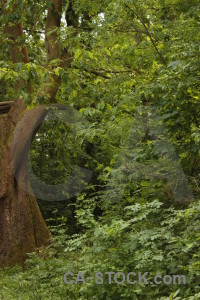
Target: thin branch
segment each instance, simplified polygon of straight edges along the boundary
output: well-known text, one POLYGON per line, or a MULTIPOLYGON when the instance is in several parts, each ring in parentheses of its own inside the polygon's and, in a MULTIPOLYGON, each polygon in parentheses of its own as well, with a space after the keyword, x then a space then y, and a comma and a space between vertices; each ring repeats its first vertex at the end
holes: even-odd
POLYGON ((97 70, 93 70, 89 71, 85 68, 84 67, 84 71, 89 72, 97 76, 104 77, 102 78, 108 79, 112 79, 110 78, 112 77, 108 76, 102 72, 97 70))
POLYGON ((128 33, 126 32, 131 33, 139 33, 146 34, 146 30, 144 30, 138 29, 135 25, 135 28, 131 30, 129 29, 124 28, 123 30, 118 28, 121 26, 123 26, 123 24, 118 24, 120 25, 112 27, 110 28, 109 26, 109 31, 121 32, 128 33))
POLYGON ((97 70, 92 69, 94 70, 89 70, 86 68, 80 69, 76 66, 74 66, 71 68, 76 69, 80 71, 84 71, 88 73, 93 74, 97 76, 99 76, 106 79, 112 79, 110 78, 112 77, 108 76, 102 72, 97 70))
MULTIPOLYGON (((95 74, 93 75, 99 76, 106 79, 111 79, 111 76, 106 75, 105 73, 110 74, 114 74, 129 73, 133 73, 135 72, 136 74, 140 74, 142 73, 138 70, 129 70, 131 69, 127 70, 106 70, 102 69, 98 70, 95 69, 89 70, 86 68, 83 69, 83 70, 88 73, 95 74)), ((76 69, 81 71, 82 70, 77 67, 78 66, 73 66, 72 68, 76 69)))
POLYGON ((102 69, 98 71, 104 71, 102 72, 113 74, 128 73, 132 73, 141 74, 141 73, 138 69, 130 70, 132 69, 124 70, 106 70, 102 69))
POLYGON ((133 4, 135 8, 135 11, 125 3, 125 7, 127 7, 132 14, 136 14, 136 15, 143 26, 146 32, 149 37, 152 44, 155 50, 159 56, 164 65, 167 66, 167 64, 164 58, 161 54, 157 47, 153 38, 151 34, 148 29, 148 28, 140 15, 136 6, 133 2, 133 4))

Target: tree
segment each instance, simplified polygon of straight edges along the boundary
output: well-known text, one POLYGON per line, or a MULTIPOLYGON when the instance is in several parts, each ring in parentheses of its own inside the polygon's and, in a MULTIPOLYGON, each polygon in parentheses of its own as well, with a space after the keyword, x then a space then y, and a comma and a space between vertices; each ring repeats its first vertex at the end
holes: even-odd
MULTIPOLYGON (((76 0, 63 2, 62 16, 60 26, 48 31, 46 26, 46 49, 45 44, 45 23, 56 24, 47 20, 48 3, 44 0, 39 2, 10 0, 6 8, 7 12, 0 16, 0 20, 4 21, 0 31, 2 46, 0 64, 0 92, 1 98, 0 111, 5 114, 1 119, 2 130, 8 132, 12 126, 15 138, 9 137, 13 162, 16 183, 27 188, 21 168, 30 140, 30 125, 28 119, 33 119, 31 132, 35 132, 46 113, 41 105, 38 109, 36 104, 63 103, 76 108, 87 120, 89 124, 86 128, 79 122, 75 123, 80 130, 75 139, 73 127, 68 119, 52 119, 47 117, 37 132, 30 150, 33 173, 29 172, 30 179, 39 178, 43 182, 57 185, 70 175, 74 166, 79 164, 93 171, 92 179, 85 190, 68 201, 58 202, 42 201, 41 189, 31 184, 43 215, 51 226, 55 238, 49 247, 30 254, 23 269, 18 267, 0 270, 0 298, 11 299, 81 299, 173 299, 200 299, 199 241, 200 211, 199 193, 200 177, 200 124, 199 85, 200 64, 199 55, 199 20, 200 4, 198 0, 76 0), (148 271, 148 285, 143 286, 137 282, 134 288, 127 282, 116 284, 113 273, 111 285, 105 275, 103 285, 91 280, 79 289, 76 285, 66 285, 61 279, 69 269, 75 275, 81 270, 85 276, 95 277, 96 269, 106 275, 107 270, 115 270, 127 274, 134 269, 144 273, 148 271), (26 44, 30 63, 12 62, 8 59, 9 41, 4 29, 8 20, 23 25, 24 35, 15 40, 22 46, 26 44), (172 276, 180 274, 187 277, 186 284, 154 284, 155 274, 172 276), (26 101, 27 108, 21 119, 18 113, 8 127, 8 123, 16 109, 19 113, 20 99, 11 106, 10 101, 21 96, 26 101), (58 89, 56 95, 51 98, 49 88, 58 89), (192 191, 186 195, 187 180, 192 191), (24 143, 20 145, 17 138, 22 135, 24 143), (53 55, 46 60, 54 44, 53 55), (14 129, 15 118, 20 120, 14 129), (64 62, 70 61, 70 66, 64 66, 64 62), (67 220, 73 228, 69 230, 67 220), (13 2, 17 4, 12 12, 13 2), (74 12, 68 14, 72 7, 74 12), (49 276, 51 270, 55 271, 49 276)), ((9 173, 9 159, 0 172, 9 173)), ((50 189, 43 199, 54 196, 50 189)), ((4 134, 5 145, 8 136, 4 134)), ((51 12, 56 17, 56 9, 51 12)), ((59 190, 63 196, 64 188, 59 190)), ((5 213, 5 223, 8 217, 5 213)))
MULTIPOLYGON (((10 202, 15 203, 15 197, 20 189, 18 182, 28 177, 25 168, 29 144, 39 125, 45 117, 47 111, 43 108, 30 110, 34 105, 62 102, 72 105, 82 113, 92 124, 87 133, 85 152, 94 155, 95 161, 94 168, 99 181, 95 177, 95 182, 103 186, 111 173, 119 149, 122 149, 138 106, 149 105, 156 106, 164 117, 171 141, 175 146, 187 175, 197 176, 199 172, 199 145, 199 108, 197 104, 199 95, 198 83, 199 61, 197 54, 199 50, 198 37, 198 1, 185 0, 183 5, 179 0, 157 1, 124 1, 120 0, 102 1, 83 0, 65 1, 31 1, 2 1, 0 38, 2 45, 0 65, 0 92, 2 104, 0 111, 6 114, 1 116, 1 201, 1 217, 2 223, 1 250, 4 261, 8 260, 12 242, 15 243, 17 234, 13 234, 11 243, 2 237, 7 236, 6 225, 9 221, 6 214, 10 202), (24 140, 23 145, 12 138, 19 136, 19 126, 23 128, 24 140), (27 126, 27 119, 32 120, 27 126), (14 99, 14 104, 8 102, 14 99), (16 149, 13 154, 10 149, 16 149)), ((149 200, 151 189, 155 192, 171 197, 161 183, 158 187, 155 182, 145 182, 135 178, 135 183, 130 185, 127 192, 134 193, 135 186, 142 186, 141 195, 145 197, 145 201, 149 200)), ((141 161, 157 157, 153 147, 147 136, 141 147, 137 147, 137 159, 141 161)), ((46 244, 47 240, 40 242, 33 242, 28 250, 34 249, 36 245, 46 244)), ((39 227, 44 229, 45 236, 50 236, 42 220, 39 227)), ((32 195, 28 179, 25 180, 27 193, 32 195)), ((115 211, 110 204, 109 214, 114 215, 115 211)), ((24 199, 25 204, 30 202, 27 195, 23 195, 24 199)), ((37 207, 36 219, 42 219, 37 207)), ((106 209, 107 203, 102 201, 102 210, 106 209)), ((36 225, 30 225, 33 233, 36 225)), ((24 240, 22 232, 18 240, 24 240)), ((114 207, 120 211, 120 205, 114 207)), ((36 201, 32 199, 36 208, 36 201)), ((20 222, 25 223, 22 217, 20 222)), ((11 226, 15 233, 15 227, 11 226)))
MULTIPOLYGON (((17 263, 23 264, 27 252, 35 251, 36 247, 40 247, 49 243, 51 235, 45 223, 30 185, 27 170, 27 158, 31 142, 38 128, 46 116, 47 110, 44 106, 30 110, 23 99, 15 99, 13 103, 11 102, 2 103, 0 113, 1 113, 0 122, 0 209, 0 266, 11 265, 17 263)), ((50 103, 55 103, 55 98, 60 82, 60 76, 55 74, 51 62, 58 59, 58 66, 69 67, 73 58, 68 52, 67 47, 63 50, 57 40, 57 31, 60 26, 61 18, 63 7, 62 0, 53 0, 48 3, 48 10, 45 28, 45 43, 47 60, 46 65, 49 75, 42 85, 35 97, 36 102, 44 94, 50 103)), ((29 60, 27 48, 24 42, 25 35, 22 28, 21 20, 19 20, 19 8, 20 4, 16 0, 14 4, 3 0, 1 6, 1 12, 3 10, 5 26, 2 27, 5 32, 6 39, 9 39, 10 56, 13 64, 17 64, 21 63, 28 64, 29 60)), ((14 89, 16 93, 21 89, 27 89, 28 97, 32 97, 33 88, 31 84, 22 80, 14 85, 14 89)), ((76 18, 71 4, 66 12, 72 17, 76 18)))

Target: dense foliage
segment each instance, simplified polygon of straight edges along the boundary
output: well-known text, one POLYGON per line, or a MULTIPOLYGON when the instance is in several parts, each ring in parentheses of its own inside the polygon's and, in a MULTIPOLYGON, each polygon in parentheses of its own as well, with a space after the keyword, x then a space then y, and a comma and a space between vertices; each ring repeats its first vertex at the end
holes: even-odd
MULTIPOLYGON (((55 117, 47 119, 40 128, 32 144, 30 155, 30 164, 35 175, 46 184, 60 184, 68 180, 75 165, 92 171, 91 180, 82 191, 70 197, 65 190, 61 191, 65 197, 63 201, 48 201, 38 196, 38 202, 45 218, 54 236, 54 240, 49 247, 30 254, 24 269, 17 267, 4 269, 0 273, 0 299, 81 299, 200 299, 200 232, 200 204, 199 200, 200 168, 200 129, 199 82, 200 68, 199 51, 199 27, 200 5, 198 0, 146 0, 142 1, 128 0, 107 1, 75 0, 73 3, 74 9, 79 16, 79 31, 75 36, 73 27, 66 27, 64 18, 58 34, 58 39, 63 48, 68 44, 74 56, 71 68, 61 68, 56 60, 51 61, 53 73, 61 75, 62 81, 56 97, 57 101, 71 108, 74 113, 72 122, 66 112, 61 118, 58 111, 51 112, 55 117), (151 285, 109 284, 107 280, 102 286, 92 281, 86 284, 68 285, 64 283, 63 276, 68 270, 76 274, 80 271, 87 276, 92 276, 98 271, 103 273, 111 271, 128 273, 132 271, 149 272, 149 281, 158 273, 162 275, 182 274, 187 277, 187 285, 151 285)), ((23 24, 30 60, 29 64, 18 63, 14 64, 10 61, 8 43, 3 28, 7 16, 1 15, 0 88, 1 101, 11 100, 18 96, 25 99, 30 109, 36 105, 34 96, 30 100, 26 85, 16 96, 15 83, 23 80, 34 87, 35 95, 40 82, 45 79, 49 71, 45 64, 44 25, 48 1, 7 1, 8 8, 17 2, 16 13, 9 16, 13 22, 20 20, 23 24)), ((38 103, 48 105, 48 100, 42 94, 38 103)), ((37 196, 37 185, 32 184, 37 196)))

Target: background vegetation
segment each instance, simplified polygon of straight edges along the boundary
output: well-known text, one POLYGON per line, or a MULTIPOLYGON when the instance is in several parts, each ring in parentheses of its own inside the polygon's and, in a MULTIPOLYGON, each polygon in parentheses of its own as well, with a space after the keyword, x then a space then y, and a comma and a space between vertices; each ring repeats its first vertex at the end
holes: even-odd
MULTIPOLYGON (((30 156, 30 162, 35 175, 42 181, 48 184, 60 184, 68 179, 75 165, 92 170, 91 180, 84 190, 71 198, 63 191, 66 197, 64 201, 46 201, 38 198, 38 203, 54 237, 53 242, 49 247, 30 254, 24 269, 20 267, 8 268, 0 271, 0 299, 35 299, 114 299, 200 299, 200 200, 199 196, 200 172, 200 109, 199 100, 200 50, 199 39, 200 5, 198 0, 138 0, 95 1, 75 0, 72 5, 79 16, 79 31, 75 36, 73 27, 66 27, 64 19, 58 33, 59 41, 63 48, 67 45, 74 57, 71 67, 67 69, 59 67, 56 60, 51 61, 55 74, 61 75, 62 82, 57 95, 57 102, 65 104, 77 110, 87 124, 73 131, 68 118, 60 119, 57 112, 53 120, 47 118, 40 128, 32 145, 30 156), (149 279, 153 278, 157 272, 162 275, 184 274, 187 278, 187 285, 150 285, 108 284, 98 285, 91 281, 85 285, 66 285, 63 280, 63 274, 69 271, 76 273, 80 271, 87 276, 92 276, 95 272, 120 271, 126 274, 132 271, 149 272, 149 279), (180 184, 179 195, 173 193, 173 185, 180 184), (185 190, 186 178, 192 192, 193 196, 185 190), (170 160, 170 148, 178 157, 170 160), (169 185, 168 175, 173 177, 169 185), (184 186, 180 183, 184 178, 184 186)), ((30 64, 18 63, 14 64, 10 62, 8 42, 2 30, 0 38, 2 46, 0 54, 0 89, 1 101, 9 101, 17 97, 24 97, 30 108, 37 104, 28 97, 28 92, 25 88, 16 95, 15 84, 22 79, 33 86, 36 94, 38 85, 47 75, 48 71, 45 67, 44 24, 47 12, 48 1, 25 1, 18 1, 16 13, 12 15, 13 21, 18 20, 22 21, 30 59, 30 64)), ((49 104, 44 94, 40 96, 39 103, 49 104)), ((5 16, 0 15, 2 28, 5 22, 5 16)), ((8 1, 8 10, 15 1, 8 1)), ((33 188, 37 193, 37 186, 33 184, 33 188)))

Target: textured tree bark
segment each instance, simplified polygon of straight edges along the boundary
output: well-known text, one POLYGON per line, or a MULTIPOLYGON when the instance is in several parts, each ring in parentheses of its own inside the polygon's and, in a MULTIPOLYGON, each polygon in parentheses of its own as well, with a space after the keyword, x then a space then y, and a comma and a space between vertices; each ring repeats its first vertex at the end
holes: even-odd
MULTIPOLYGON (((34 251, 38 247, 47 245, 51 239, 51 235, 42 216, 31 188, 27 170, 27 159, 31 142, 38 128, 44 119, 47 112, 44 106, 30 110, 27 109, 22 100, 16 100, 12 103, 1 104, 0 117, 0 267, 13 265, 17 263, 23 265, 26 258, 26 253, 34 251)), ((59 43, 57 41, 57 32, 51 30, 59 29, 62 10, 62 0, 50 0, 49 4, 46 24, 45 29, 45 42, 47 58, 47 63, 54 59, 60 60, 60 67, 69 67, 74 58, 68 53, 68 49, 61 50, 59 43)), ((11 24, 8 22, 5 26, 5 31, 12 43, 10 43, 10 55, 13 63, 21 62, 28 63, 29 61, 28 54, 26 46, 20 47, 17 39, 23 35, 22 24, 11 24)), ((42 83, 36 98, 43 94, 48 98, 50 103, 54 103, 56 94, 60 84, 61 80, 60 76, 55 75, 50 66, 50 76, 47 82, 42 83)), ((20 87, 16 85, 16 89, 24 87, 24 82, 21 82, 20 87)), ((10 14, 4 6, 3 14, 10 14)), ((11 13, 15 12, 16 6, 14 5, 11 13)), ((67 14, 71 13, 72 7, 69 8, 67 14)), ((29 91, 31 96, 32 90, 30 86, 29 91)), ((4 5, 8 2, 4 0, 4 5)))
POLYGON ((38 108, 28 111, 22 101, 15 101, 8 114, 0 116, 0 266, 14 265, 16 263, 23 264, 26 258, 26 253, 34 251, 38 247, 48 244, 51 236, 39 209, 38 205, 31 188, 27 172, 27 160, 30 144, 38 127, 46 116, 46 111, 44 107, 38 108))

